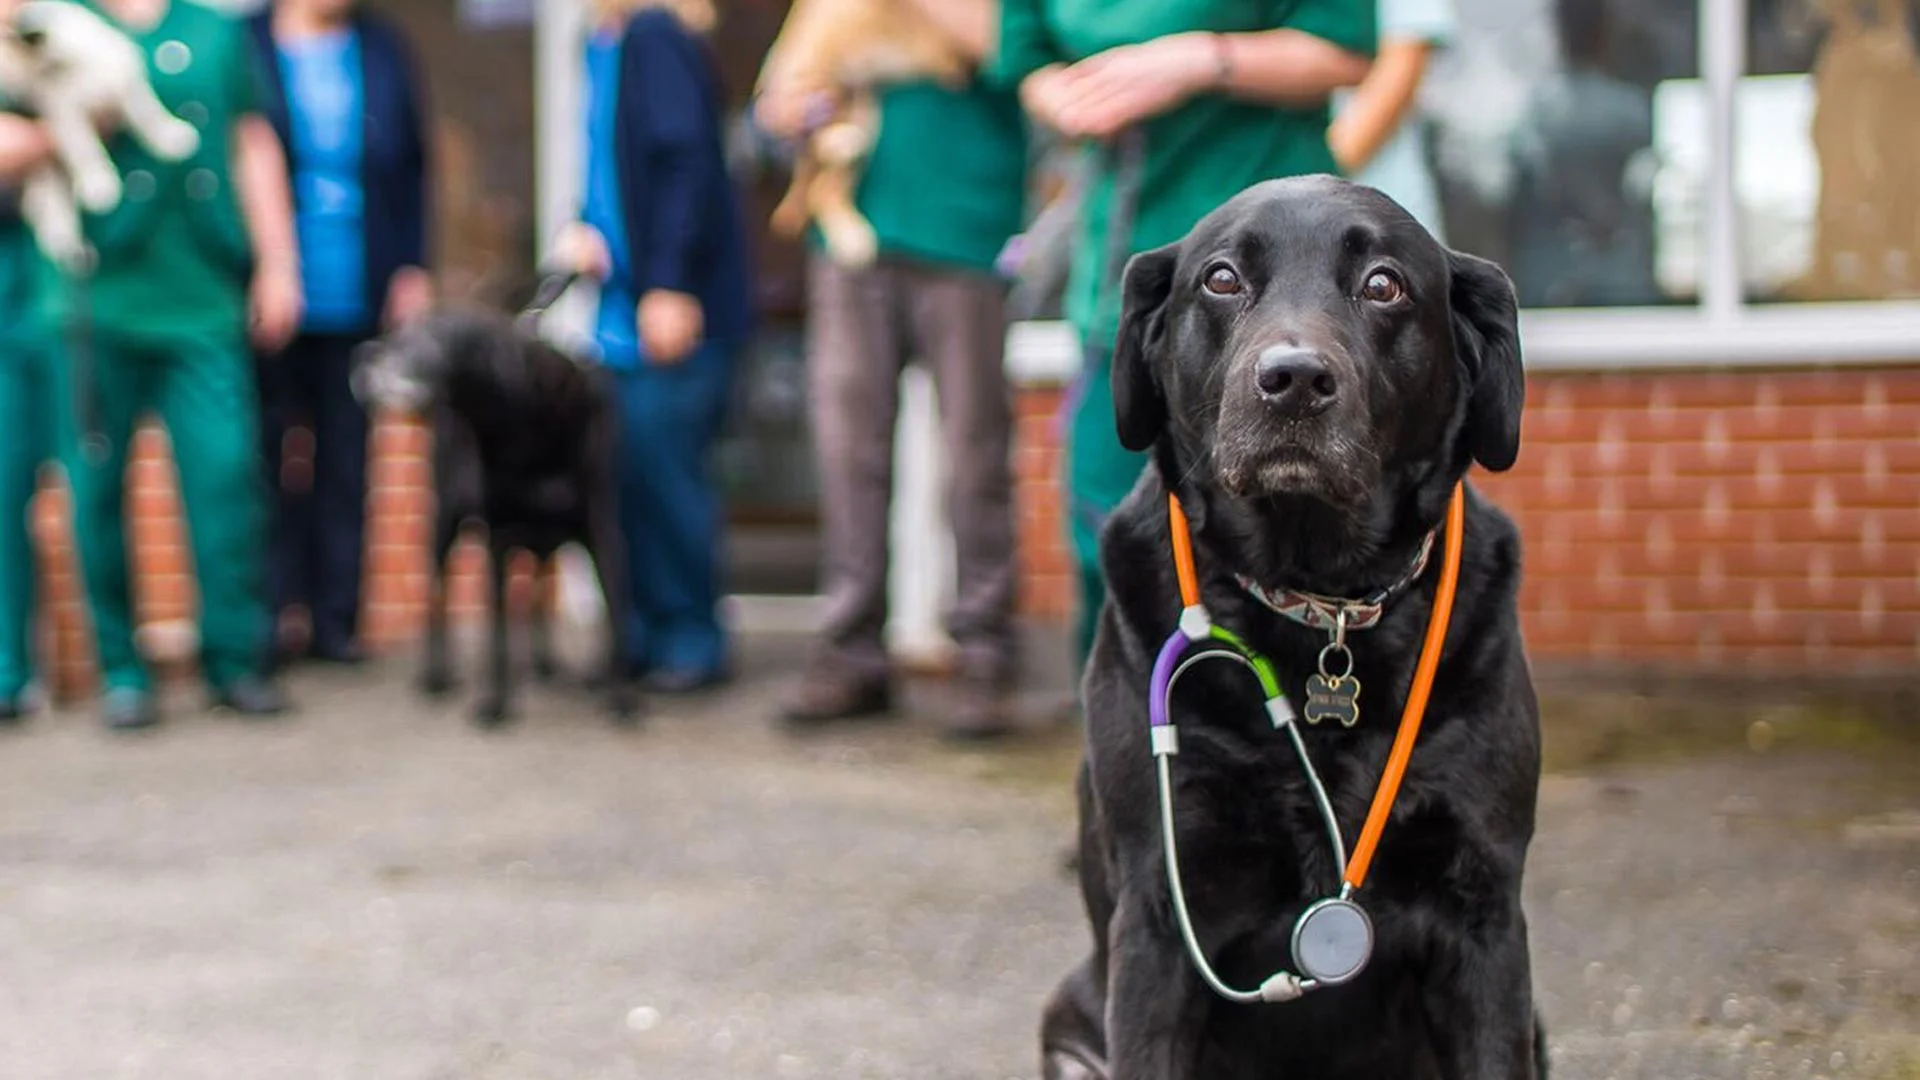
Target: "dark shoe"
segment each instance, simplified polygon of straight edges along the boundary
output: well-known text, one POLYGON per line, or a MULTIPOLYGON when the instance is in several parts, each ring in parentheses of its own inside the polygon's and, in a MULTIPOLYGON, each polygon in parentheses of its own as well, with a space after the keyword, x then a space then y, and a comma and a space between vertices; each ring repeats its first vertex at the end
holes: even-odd
POLYGON ((644 680, 644 687, 651 692, 669 696, 689 695, 722 687, 731 681, 731 672, 724 667, 710 670, 666 670, 651 672, 644 680))
POLYGON ((817 666, 803 676, 800 683, 783 708, 782 719, 789 727, 807 728, 837 721, 879 717, 892 712, 892 684, 885 676, 858 676, 817 666))
POLYGON ((1011 695, 1005 683, 999 680, 966 677, 962 676, 951 685, 947 716, 943 729, 943 737, 952 742, 973 743, 1000 739, 1015 730, 1011 717, 1011 695))
POLYGON ((0 696, 0 726, 14 726, 20 724, 25 718, 30 710, 23 700, 22 695, 12 695, 0 696))
POLYGON ((265 718, 281 715, 289 710, 289 704, 284 694, 275 683, 268 679, 256 676, 244 676, 217 690, 214 695, 212 705, 217 711, 231 712, 247 718, 265 718))
POLYGON ((118 732, 129 732, 150 728, 158 724, 161 718, 157 702, 150 692, 134 689, 113 689, 106 692, 101 704, 101 718, 107 729, 118 732))
POLYGON ((341 642, 315 643, 309 650, 307 655, 312 660, 328 664, 344 666, 357 666, 366 662, 367 656, 363 649, 355 642, 350 640, 341 642))

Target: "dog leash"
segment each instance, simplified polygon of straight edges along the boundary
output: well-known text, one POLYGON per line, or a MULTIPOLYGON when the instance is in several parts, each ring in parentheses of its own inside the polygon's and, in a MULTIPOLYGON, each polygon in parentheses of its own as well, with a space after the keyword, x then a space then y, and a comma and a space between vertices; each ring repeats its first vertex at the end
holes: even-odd
MULTIPOLYGON (((1176 494, 1167 496, 1171 543, 1183 608, 1176 628, 1156 657, 1149 690, 1150 746, 1155 757, 1166 869, 1176 918, 1186 949, 1203 980, 1221 997, 1242 1004, 1289 1002, 1311 990, 1350 981, 1363 971, 1374 947, 1372 922, 1353 897, 1364 884, 1402 781, 1427 707, 1456 594, 1464 530, 1464 487, 1457 484, 1448 505, 1441 577, 1401 721, 1358 842, 1349 858, 1328 793, 1309 757, 1294 710, 1281 687, 1273 663, 1232 632, 1214 622, 1202 601, 1188 521, 1176 494), (1279 970, 1250 992, 1226 985, 1209 962, 1194 929, 1179 870, 1170 761, 1179 751, 1178 730, 1171 717, 1171 695, 1180 677, 1195 664, 1211 658, 1240 662, 1254 674, 1265 696, 1265 709, 1274 727, 1287 732, 1326 827, 1343 881, 1338 895, 1315 901, 1296 920, 1290 943, 1298 973, 1279 970)), ((1344 618, 1332 644, 1344 647, 1344 618)))
POLYGON ((523 329, 532 330, 539 319, 575 285, 583 275, 577 271, 567 270, 563 271, 548 271, 542 274, 538 282, 533 296, 516 316, 516 321, 523 329))

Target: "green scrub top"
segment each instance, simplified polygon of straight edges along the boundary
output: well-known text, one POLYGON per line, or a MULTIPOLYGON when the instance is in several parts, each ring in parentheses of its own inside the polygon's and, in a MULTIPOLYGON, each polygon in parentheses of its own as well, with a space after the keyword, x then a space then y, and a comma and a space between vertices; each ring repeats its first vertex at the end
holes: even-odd
POLYGON ((1022 227, 1026 190, 1027 152, 1025 117, 1014 94, 985 86, 952 91, 936 84, 922 83, 891 87, 882 93, 879 136, 864 168, 856 203, 875 229, 882 252, 988 274, 1005 242, 1022 227))
POLYGON ((159 101, 200 133, 200 149, 184 162, 160 162, 124 132, 112 135, 107 146, 124 182, 121 204, 104 215, 86 215, 85 234, 99 253, 99 265, 83 295, 69 286, 46 289, 47 306, 54 325, 60 325, 82 303, 96 333, 104 337, 145 342, 236 340, 245 334, 251 250, 232 180, 235 123, 259 109, 258 75, 242 22, 192 0, 171 0, 163 17, 146 31, 122 27, 143 51, 159 101))
MULTIPOLYGON (((37 344, 43 341, 38 298, 44 261, 18 208, 18 190, 17 185, 4 196, 5 206, 0 208, 0 346, 10 356, 25 344, 37 344)), ((15 113, 16 103, 0 95, 0 112, 15 113)), ((7 355, 0 355, 0 362, 7 362, 7 355)))
MULTIPOLYGON (((1124 248, 1129 255, 1178 240, 1209 211, 1250 185, 1273 178, 1338 171, 1324 136, 1330 119, 1327 104, 1303 108, 1251 103, 1205 94, 1141 125, 1145 143, 1133 223, 1124 248)), ((1009 88, 1046 63, 1078 61, 1111 48, 1192 30, 1236 33, 1289 27, 1358 53, 1372 54, 1376 36, 1375 0, 1002 0, 997 45, 989 75, 1009 88)), ((1067 315, 1088 344, 1107 345, 1117 333, 1120 310, 1119 284, 1109 263, 1108 221, 1115 176, 1107 155, 1090 148, 1094 158, 1066 300, 1067 315)))
POLYGON ((40 306, 37 301, 43 260, 27 227, 13 206, 0 210, 0 350, 4 350, 0 363, 9 362, 20 346, 43 342, 40 306))

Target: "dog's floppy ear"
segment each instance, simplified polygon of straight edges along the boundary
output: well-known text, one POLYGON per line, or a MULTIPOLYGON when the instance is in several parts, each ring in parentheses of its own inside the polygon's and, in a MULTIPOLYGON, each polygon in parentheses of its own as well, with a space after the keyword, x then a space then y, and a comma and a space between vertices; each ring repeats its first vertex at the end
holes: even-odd
POLYGON ((1469 378, 1469 401, 1464 433, 1474 459, 1486 469, 1497 472, 1509 469, 1518 456, 1525 391, 1516 297, 1512 283, 1504 271, 1493 262, 1459 252, 1450 252, 1450 302, 1456 353, 1469 378))
POLYGON ((1167 423, 1168 411, 1153 357, 1164 331, 1164 312, 1171 290, 1177 257, 1177 244, 1135 254, 1126 264, 1122 287, 1122 313, 1112 361, 1111 382, 1119 440, 1128 450, 1145 451, 1153 445, 1167 423))

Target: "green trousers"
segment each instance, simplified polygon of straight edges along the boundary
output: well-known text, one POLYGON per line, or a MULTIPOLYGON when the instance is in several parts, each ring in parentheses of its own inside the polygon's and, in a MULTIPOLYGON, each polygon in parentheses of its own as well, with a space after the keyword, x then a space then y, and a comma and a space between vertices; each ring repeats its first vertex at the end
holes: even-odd
POLYGON ((1079 598, 1076 641, 1081 667, 1088 657, 1106 593, 1099 560, 1099 532, 1106 519, 1133 488, 1150 455, 1126 450, 1119 441, 1111 388, 1111 349, 1089 345, 1085 349, 1085 363, 1067 404, 1066 475, 1069 537, 1078 574, 1079 598))
POLYGON ((99 338, 86 344, 91 380, 92 420, 105 438, 104 454, 88 454, 73 381, 72 342, 60 367, 67 403, 61 453, 73 489, 75 530, 103 683, 107 689, 147 689, 150 679, 135 649, 127 547, 124 478, 130 438, 137 420, 151 410, 167 429, 186 513, 199 594, 201 663, 206 679, 217 689, 264 668, 272 625, 265 598, 266 492, 257 434, 258 422, 253 360, 245 342, 233 340, 131 341, 99 338))
POLYGON ((31 679, 36 566, 29 533, 28 505, 35 493, 40 467, 53 456, 55 403, 51 383, 50 358, 43 342, 12 338, 0 343, 0 699, 15 699, 31 679))

